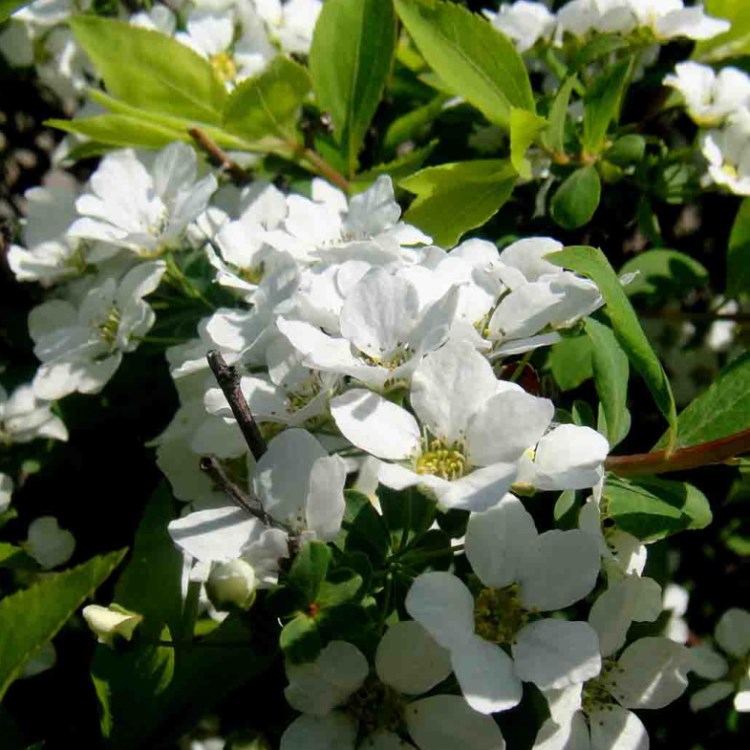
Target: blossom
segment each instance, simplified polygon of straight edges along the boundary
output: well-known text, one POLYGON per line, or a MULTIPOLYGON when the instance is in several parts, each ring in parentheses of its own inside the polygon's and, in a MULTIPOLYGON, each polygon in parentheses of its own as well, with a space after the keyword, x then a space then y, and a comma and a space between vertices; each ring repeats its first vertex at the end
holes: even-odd
POLYGON ((720 654, 709 645, 701 645, 690 650, 692 672, 711 682, 693 694, 690 699, 690 707, 694 712, 703 709, 734 694, 733 705, 738 712, 750 712, 750 612, 744 609, 732 608, 723 613, 717 624, 714 634, 715 641, 725 655, 720 654))
POLYGON ((33 389, 30 385, 22 385, 15 389, 9 398, 3 387, 0 385, 0 442, 17 443, 24 443, 40 437, 45 437, 64 441, 68 440, 68 432, 62 420, 52 412, 49 403, 39 400, 35 395, 33 389))
POLYGON ((70 531, 60 528, 57 519, 51 516, 43 516, 32 521, 28 529, 28 536, 23 545, 24 550, 32 557, 45 569, 49 569, 57 567, 68 561, 72 555, 75 548, 75 538, 70 531))
POLYGON ((289 53, 308 54, 315 26, 322 7, 322 0, 258 0, 254 0, 255 8, 266 24, 269 34, 279 43, 283 50, 289 53))
POLYGON ((111 152, 102 161, 90 180, 89 192, 83 194, 76 202, 77 211, 83 216, 74 222, 68 232, 70 236, 105 241, 143 256, 154 256, 178 244, 189 225, 205 210, 210 197, 217 187, 216 178, 210 174, 197 181, 197 158, 193 149, 185 143, 175 142, 158 152, 149 170, 132 149, 111 152))
POLYGON ((740 110, 720 129, 709 130, 701 135, 701 150, 708 163, 708 178, 716 184, 728 188, 731 192, 741 195, 750 195, 750 110, 740 110))
POLYGON ((498 727, 491 719, 474 711, 458 696, 437 694, 421 699, 416 697, 431 690, 450 674, 451 668, 447 652, 437 644, 419 624, 412 620, 391 624, 379 644, 375 656, 375 674, 371 674, 367 659, 355 646, 343 641, 331 641, 314 662, 299 665, 287 664, 288 686, 284 692, 288 702, 302 713, 287 729, 281 739, 281 750, 352 750, 356 747, 385 750, 407 747, 396 732, 402 730, 420 750, 453 750, 458 747, 474 750, 504 750, 505 743, 498 727), (363 737, 363 744, 357 745, 357 737, 363 737))
POLYGON ((114 604, 107 607, 96 605, 89 605, 83 608, 82 615, 91 629, 96 635, 99 643, 111 645, 117 634, 130 641, 134 631, 143 619, 141 615, 127 610, 114 604))
POLYGON ((515 42, 517 50, 522 53, 530 49, 541 39, 546 39, 550 37, 555 27, 555 17, 543 3, 524 0, 519 0, 511 4, 505 3, 501 4, 497 13, 485 10, 484 14, 488 17, 493 26, 508 36, 515 42))
POLYGON ((704 127, 716 126, 741 109, 750 107, 750 77, 741 70, 731 67, 724 67, 716 74, 711 67, 690 61, 676 64, 675 74, 667 75, 662 83, 676 89, 684 97, 688 113, 695 122, 704 127))
POLYGON ((167 267, 162 260, 138 264, 120 280, 107 275, 89 290, 78 308, 69 302, 57 299, 48 301, 33 309, 29 316, 29 332, 35 343, 34 353, 42 362, 33 380, 34 395, 49 400, 60 398, 72 392, 95 393, 100 391, 120 365, 123 353, 136 349, 140 339, 154 325, 155 313, 142 298, 156 289, 167 267))
POLYGON ((470 515, 466 536, 466 555, 483 588, 475 596, 460 579, 448 572, 431 572, 420 575, 409 590, 405 604, 407 611, 444 647, 450 650, 453 669, 469 706, 482 713, 504 711, 518 704, 522 695, 521 681, 531 681, 543 690, 558 689, 585 681, 599 673, 601 664, 596 633, 587 623, 538 617, 537 613, 562 609, 585 597, 594 588, 599 570, 599 557, 596 541, 584 532, 555 530, 539 534, 532 519, 519 500, 509 493, 491 510, 470 515))

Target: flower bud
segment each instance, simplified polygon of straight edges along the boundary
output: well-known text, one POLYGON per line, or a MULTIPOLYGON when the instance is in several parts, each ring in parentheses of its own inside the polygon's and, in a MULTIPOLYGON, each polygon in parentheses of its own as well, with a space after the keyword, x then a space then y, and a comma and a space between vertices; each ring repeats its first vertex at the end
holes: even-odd
POLYGON ((112 604, 108 608, 97 605, 90 605, 85 607, 82 612, 83 616, 90 628, 97 636, 98 642, 111 645, 116 635, 120 635, 130 642, 135 629, 143 619, 141 615, 127 610, 116 604, 112 604))
POLYGON ((248 563, 241 559, 235 559, 227 562, 215 564, 212 568, 207 584, 208 595, 217 608, 224 609, 231 605, 244 609, 249 609, 254 602, 257 585, 257 580, 254 568, 248 563))

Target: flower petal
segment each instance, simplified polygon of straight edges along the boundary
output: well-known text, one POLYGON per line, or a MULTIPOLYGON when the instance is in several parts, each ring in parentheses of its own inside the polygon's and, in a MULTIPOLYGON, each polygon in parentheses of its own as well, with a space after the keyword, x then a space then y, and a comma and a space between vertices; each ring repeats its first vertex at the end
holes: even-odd
POLYGON ((649 750, 649 738, 645 728, 639 718, 630 711, 615 705, 608 705, 606 709, 592 712, 590 716, 591 750, 643 750, 649 750))
POLYGON ((737 608, 733 608, 726 611, 721 617, 715 629, 715 639, 724 651, 738 658, 742 658, 750 652, 750 612, 737 608))
POLYGON ((280 750, 354 750, 357 733, 357 726, 354 720, 342 712, 333 712, 327 716, 319 717, 304 715, 296 719, 286 730, 281 739, 280 750))

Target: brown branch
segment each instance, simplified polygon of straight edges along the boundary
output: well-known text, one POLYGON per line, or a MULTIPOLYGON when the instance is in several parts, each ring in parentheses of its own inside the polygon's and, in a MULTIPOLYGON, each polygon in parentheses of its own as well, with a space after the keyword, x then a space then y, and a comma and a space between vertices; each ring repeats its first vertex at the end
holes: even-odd
POLYGON ((325 159, 312 149, 308 148, 304 148, 300 153, 301 158, 309 162, 319 174, 348 194, 351 187, 350 183, 347 178, 326 161, 325 159))
POLYGON ((195 142, 214 162, 218 166, 223 169, 231 176, 233 180, 240 182, 246 181, 251 175, 241 167, 217 144, 200 128, 195 127, 188 129, 188 133, 195 142))
POLYGON ((208 364, 226 398, 248 446, 256 462, 267 451, 267 445, 253 416, 241 389, 239 372, 236 367, 228 366, 221 353, 217 350, 212 350, 207 353, 208 364))
POLYGON ((687 470, 713 464, 722 463, 739 455, 750 452, 750 430, 745 430, 719 439, 675 450, 670 452, 662 450, 649 453, 620 456, 611 456, 604 462, 605 469, 621 477, 652 475, 687 470))

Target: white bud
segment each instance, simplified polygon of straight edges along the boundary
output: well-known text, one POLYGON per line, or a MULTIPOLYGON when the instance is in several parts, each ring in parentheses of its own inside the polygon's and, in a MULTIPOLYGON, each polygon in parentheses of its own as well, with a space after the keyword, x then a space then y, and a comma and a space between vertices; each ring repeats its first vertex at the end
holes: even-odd
POLYGON ((111 645, 116 635, 120 635, 130 642, 135 629, 143 619, 141 615, 127 610, 114 604, 107 607, 96 605, 90 605, 85 607, 82 612, 83 616, 90 628, 97 636, 98 642, 111 645))
POLYGON ((213 565, 207 584, 207 589, 209 596, 217 608, 224 608, 228 605, 233 605, 242 609, 249 609, 254 602, 257 585, 257 580, 254 568, 248 563, 241 559, 236 559, 221 563, 213 565))

